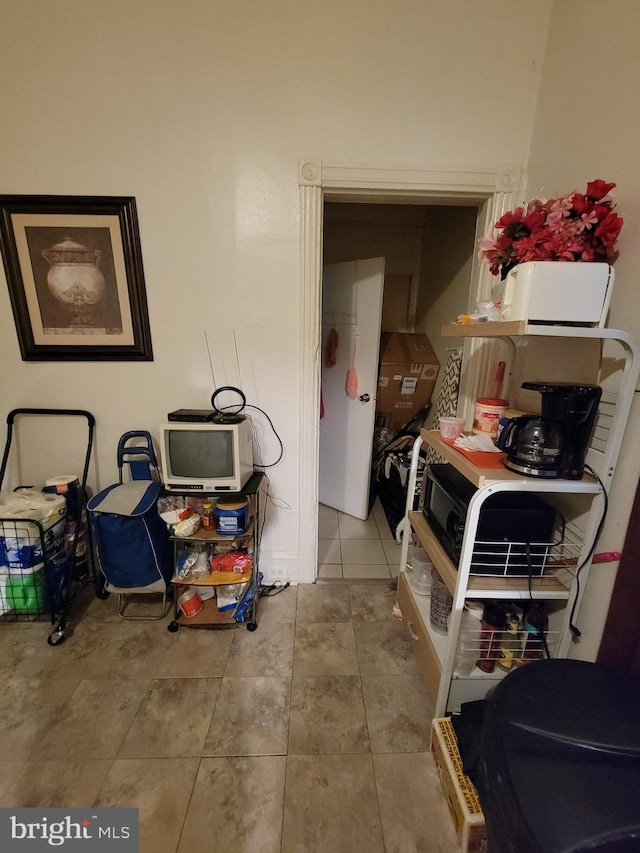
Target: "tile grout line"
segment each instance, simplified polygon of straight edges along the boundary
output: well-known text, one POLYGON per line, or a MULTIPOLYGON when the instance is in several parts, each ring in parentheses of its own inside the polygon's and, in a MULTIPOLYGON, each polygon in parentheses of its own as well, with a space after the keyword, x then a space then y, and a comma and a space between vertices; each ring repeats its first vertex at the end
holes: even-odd
POLYGON ((293 637, 293 649, 291 663, 291 674, 289 686, 288 720, 284 778, 282 796, 282 813, 280 829, 280 851, 284 842, 287 780, 289 771, 289 757, 292 709, 293 682, 295 671, 295 651, 298 622, 298 613, 299 599, 296 594, 296 602, 293 637))
MULTIPOLYGON (((344 561, 342 555, 342 540, 340 520, 340 514, 336 509, 336 516, 338 531, 338 547, 340 551, 340 563, 331 565, 340 565, 340 575, 338 579, 349 581, 354 580, 359 581, 374 580, 378 581, 387 579, 387 577, 381 578, 377 577, 369 578, 367 576, 350 578, 345 577, 344 568, 344 561)), ((375 521, 377 538, 372 538, 361 540, 364 541, 378 542, 383 550, 388 577, 390 580, 394 580, 392 569, 388 556, 384 547, 384 542, 393 540, 383 540, 380 531, 378 524, 378 518, 374 514, 374 508, 372 508, 369 517, 375 521)), ((330 580, 335 579, 330 576, 323 579, 330 580)), ((383 514, 382 519, 386 524, 386 518, 383 514)), ((361 541, 359 540, 349 539, 348 541, 361 541)), ((394 568, 396 563, 394 560, 394 568)))
POLYGON ((367 730, 367 734, 369 745, 369 757, 371 765, 371 769, 374 793, 381 841, 383 851, 387 849, 384 840, 383 825, 378 786, 376 779, 374 757, 369 719, 364 693, 363 676, 361 668, 359 649, 355 628, 353 621, 353 614, 351 590, 349 586, 347 586, 348 593, 354 641, 356 652, 356 658, 358 666, 358 675, 362 699, 362 704, 367 730))

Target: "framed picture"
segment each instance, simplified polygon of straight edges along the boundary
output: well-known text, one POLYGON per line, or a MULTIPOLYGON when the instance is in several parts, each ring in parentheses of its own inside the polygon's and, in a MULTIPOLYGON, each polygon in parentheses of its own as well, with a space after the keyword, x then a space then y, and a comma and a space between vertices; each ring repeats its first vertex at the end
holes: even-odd
POLYGON ((0 245, 22 357, 23 361, 122 360, 153 361, 135 198, 131 197, 89 197, 0 195, 0 245))

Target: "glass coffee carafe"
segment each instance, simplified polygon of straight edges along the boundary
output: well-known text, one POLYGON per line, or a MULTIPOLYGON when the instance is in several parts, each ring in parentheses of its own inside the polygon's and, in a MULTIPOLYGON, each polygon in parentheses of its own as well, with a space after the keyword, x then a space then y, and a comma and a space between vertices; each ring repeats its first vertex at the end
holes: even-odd
POLYGON ((562 437, 559 427, 553 421, 537 416, 523 416, 509 420, 504 427, 497 441, 497 446, 508 454, 504 466, 518 472, 541 477, 557 477, 562 455, 562 437))

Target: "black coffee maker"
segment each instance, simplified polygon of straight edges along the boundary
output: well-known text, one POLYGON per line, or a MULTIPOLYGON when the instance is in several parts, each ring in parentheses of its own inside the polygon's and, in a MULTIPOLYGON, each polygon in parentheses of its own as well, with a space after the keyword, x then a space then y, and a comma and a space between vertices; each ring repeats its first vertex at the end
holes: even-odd
POLYGON ((596 416, 602 390, 599 386, 567 383, 524 382, 521 388, 537 391, 542 395, 541 416, 524 416, 507 420, 496 441, 496 445, 507 453, 504 465, 511 470, 530 476, 545 478, 580 479, 583 475, 586 452, 596 416))

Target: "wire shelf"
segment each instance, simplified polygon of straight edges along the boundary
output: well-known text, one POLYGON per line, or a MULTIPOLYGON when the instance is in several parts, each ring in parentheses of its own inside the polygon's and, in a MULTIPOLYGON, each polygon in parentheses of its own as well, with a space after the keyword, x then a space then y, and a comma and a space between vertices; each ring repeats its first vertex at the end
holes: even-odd
POLYGON ((503 631, 481 630, 461 630, 458 635, 454 665, 454 672, 461 676, 473 674, 479 675, 483 672, 505 673, 509 670, 546 657, 554 658, 558 656, 563 633, 559 631, 547 631, 542 634, 531 633, 521 629, 516 635, 503 631), (480 661, 480 667, 476 666, 469 672, 469 661, 480 661), (466 668, 461 661, 467 661, 466 668))
POLYGON ((567 524, 561 541, 549 542, 535 542, 475 541, 470 568, 470 575, 505 577, 538 577, 551 572, 560 578, 562 571, 569 579, 574 573, 582 552, 584 543, 584 534, 576 524, 567 524))

